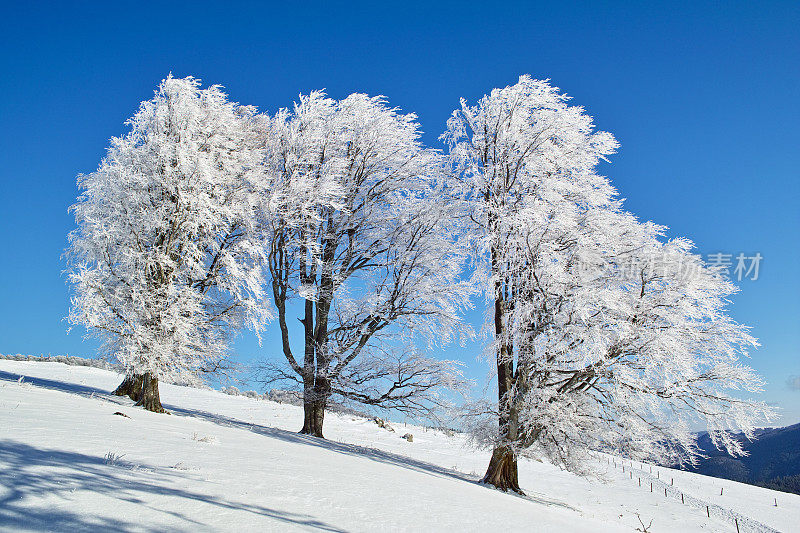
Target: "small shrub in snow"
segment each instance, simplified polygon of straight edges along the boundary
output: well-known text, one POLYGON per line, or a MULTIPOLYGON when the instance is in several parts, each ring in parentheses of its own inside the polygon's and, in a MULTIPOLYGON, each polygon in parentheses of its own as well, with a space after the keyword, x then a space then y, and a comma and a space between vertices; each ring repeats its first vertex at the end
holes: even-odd
POLYGON ((649 533, 649 529, 652 525, 653 520, 651 519, 648 525, 645 525, 640 516, 637 512, 636 515, 641 525, 641 528, 637 527, 635 531, 639 531, 643 533, 649 533))
POLYGON ((217 443, 217 439, 216 437, 212 435, 204 436, 199 436, 197 432, 193 432, 192 440, 199 442, 207 443, 211 444, 215 444, 217 443))
POLYGON ((389 431, 394 432, 394 429, 390 426, 388 422, 376 416, 373 420, 380 428, 385 429, 389 431))
POLYGON ((119 465, 124 454, 117 454, 111 451, 110 451, 103 457, 104 464, 114 466, 119 465))

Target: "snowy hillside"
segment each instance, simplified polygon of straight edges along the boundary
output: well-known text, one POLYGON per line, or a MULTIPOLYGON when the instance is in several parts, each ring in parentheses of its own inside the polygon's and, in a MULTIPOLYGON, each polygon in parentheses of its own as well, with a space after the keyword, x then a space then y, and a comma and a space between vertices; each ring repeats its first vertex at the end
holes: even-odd
POLYGON ((114 529, 119 531, 300 530, 345 531, 634 531, 652 521, 651 532, 704 531, 736 532, 735 517, 742 531, 800 531, 800 496, 674 470, 633 464, 599 458, 598 464, 606 480, 586 480, 539 462, 521 461, 519 478, 527 498, 498 492, 476 483, 488 463, 488 453, 469 449, 463 438, 394 423, 395 432, 380 428, 371 420, 330 413, 326 419, 327 442, 295 433, 302 421, 302 408, 209 391, 162 384, 161 397, 171 416, 149 413, 109 394, 121 377, 107 370, 52 363, 0 360, 0 529, 5 531, 114 529), (412 432, 413 443, 400 437, 412 432))

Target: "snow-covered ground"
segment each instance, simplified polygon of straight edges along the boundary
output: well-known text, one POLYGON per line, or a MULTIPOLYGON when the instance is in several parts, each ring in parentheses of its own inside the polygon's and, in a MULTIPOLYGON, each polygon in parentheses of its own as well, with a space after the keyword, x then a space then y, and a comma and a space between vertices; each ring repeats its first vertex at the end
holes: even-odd
POLYGON ((637 513, 650 532, 735 531, 735 517, 742 531, 800 531, 800 496, 668 469, 640 465, 615 459, 597 459, 606 480, 580 478, 544 463, 522 461, 519 480, 528 497, 502 493, 476 483, 488 462, 488 453, 471 449, 462 437, 394 423, 395 433, 382 429, 370 420, 329 413, 326 417, 326 442, 296 434, 303 415, 299 407, 185 387, 161 385, 161 397, 172 416, 149 413, 109 394, 121 377, 107 370, 45 362, 0 360, 0 529, 62 531, 113 529, 119 531, 271 531, 300 530, 345 531, 628 531, 642 530, 637 513), (400 438, 405 432, 413 433, 413 443, 400 438))

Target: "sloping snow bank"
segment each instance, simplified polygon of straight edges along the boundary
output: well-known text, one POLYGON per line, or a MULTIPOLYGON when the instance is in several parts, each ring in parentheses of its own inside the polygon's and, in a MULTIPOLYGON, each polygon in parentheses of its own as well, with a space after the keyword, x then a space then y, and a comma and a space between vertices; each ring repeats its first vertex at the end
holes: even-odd
MULTIPOLYGON (((543 463, 524 461, 520 466, 520 482, 529 495, 526 499, 493 490, 476 483, 488 461, 488 453, 470 449, 462 437, 395 422, 396 433, 381 429, 371 420, 333 412, 326 417, 327 442, 297 434, 303 410, 295 406, 179 386, 162 384, 161 397, 171 416, 150 413, 134 407, 127 399, 109 395, 122 376, 108 370, 55 363, 0 360, 0 529, 66 531, 113 528, 125 531, 299 530, 350 531, 631 531, 652 520, 650 531, 731 531, 730 524, 673 499, 644 490, 616 469, 609 468, 606 482, 582 479, 543 463), (403 433, 413 433, 413 443, 400 437, 403 433)), ((758 518, 779 531, 792 531, 800 521, 800 497, 754 487, 725 485, 732 502, 780 499, 775 514, 758 518), (739 490, 745 499, 733 499, 739 490)), ((700 485, 705 486, 703 476, 681 473, 700 485)))

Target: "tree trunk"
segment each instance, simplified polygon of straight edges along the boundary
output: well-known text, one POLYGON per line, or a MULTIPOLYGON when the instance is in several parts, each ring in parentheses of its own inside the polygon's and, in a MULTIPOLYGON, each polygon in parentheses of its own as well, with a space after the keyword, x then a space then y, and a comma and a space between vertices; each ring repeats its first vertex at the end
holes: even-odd
POLYGON ((314 423, 314 436, 324 439, 323 430, 324 417, 325 413, 326 405, 326 400, 322 399, 316 401, 313 411, 314 423))
POLYGON ((158 413, 168 413, 161 404, 158 386, 158 380, 156 377, 152 377, 150 373, 145 373, 142 379, 142 389, 141 396, 135 405, 144 407, 146 410, 158 413))
POLYGON ((143 375, 139 374, 126 374, 126 376, 121 384, 113 392, 114 395, 121 396, 127 396, 135 402, 139 402, 142 392, 143 375))
POLYGON ((327 405, 327 400, 330 396, 330 385, 328 380, 321 376, 317 376, 312 390, 304 390, 304 424, 301 433, 312 435, 319 438, 324 438, 323 431, 324 416, 327 405))
MULTIPOLYGON (((494 286, 495 306, 494 312, 495 336, 500 343, 496 357, 498 386, 499 436, 499 444, 495 446, 487 471, 482 481, 504 491, 510 490, 520 494, 524 494, 519 486, 518 477, 517 457, 511 445, 519 439, 518 413, 514 407, 514 355, 513 346, 508 339, 505 309, 507 298, 511 297, 507 278, 504 282, 499 276, 494 286)), ((494 244, 491 251, 493 275, 497 276, 500 272, 498 257, 498 245, 494 244)))
MULTIPOLYGON (((304 327, 304 356, 303 379, 304 387, 303 391, 304 411, 304 422, 300 434, 317 435, 314 418, 314 383, 315 367, 314 363, 315 351, 313 300, 305 300, 305 312, 304 317, 301 321, 304 327)), ((321 427, 319 432, 321 437, 321 427)))
MULTIPOLYGON (((316 406, 313 382, 313 378, 311 379, 304 379, 303 403, 304 413, 304 420, 302 429, 300 431, 301 434, 313 435, 317 436, 316 417, 315 419, 314 413, 316 406)), ((321 437, 321 427, 319 431, 321 437)))
POLYGON ((304 401, 304 422, 303 427, 300 433, 310 435, 325 439, 322 431, 323 427, 325 408, 325 400, 320 400, 312 399, 308 401, 304 401))
POLYGON ((511 446, 499 446, 494 449, 492 457, 486 473, 482 481, 504 491, 510 490, 519 494, 524 495, 524 493, 519 486, 518 475, 517 457, 511 446))

